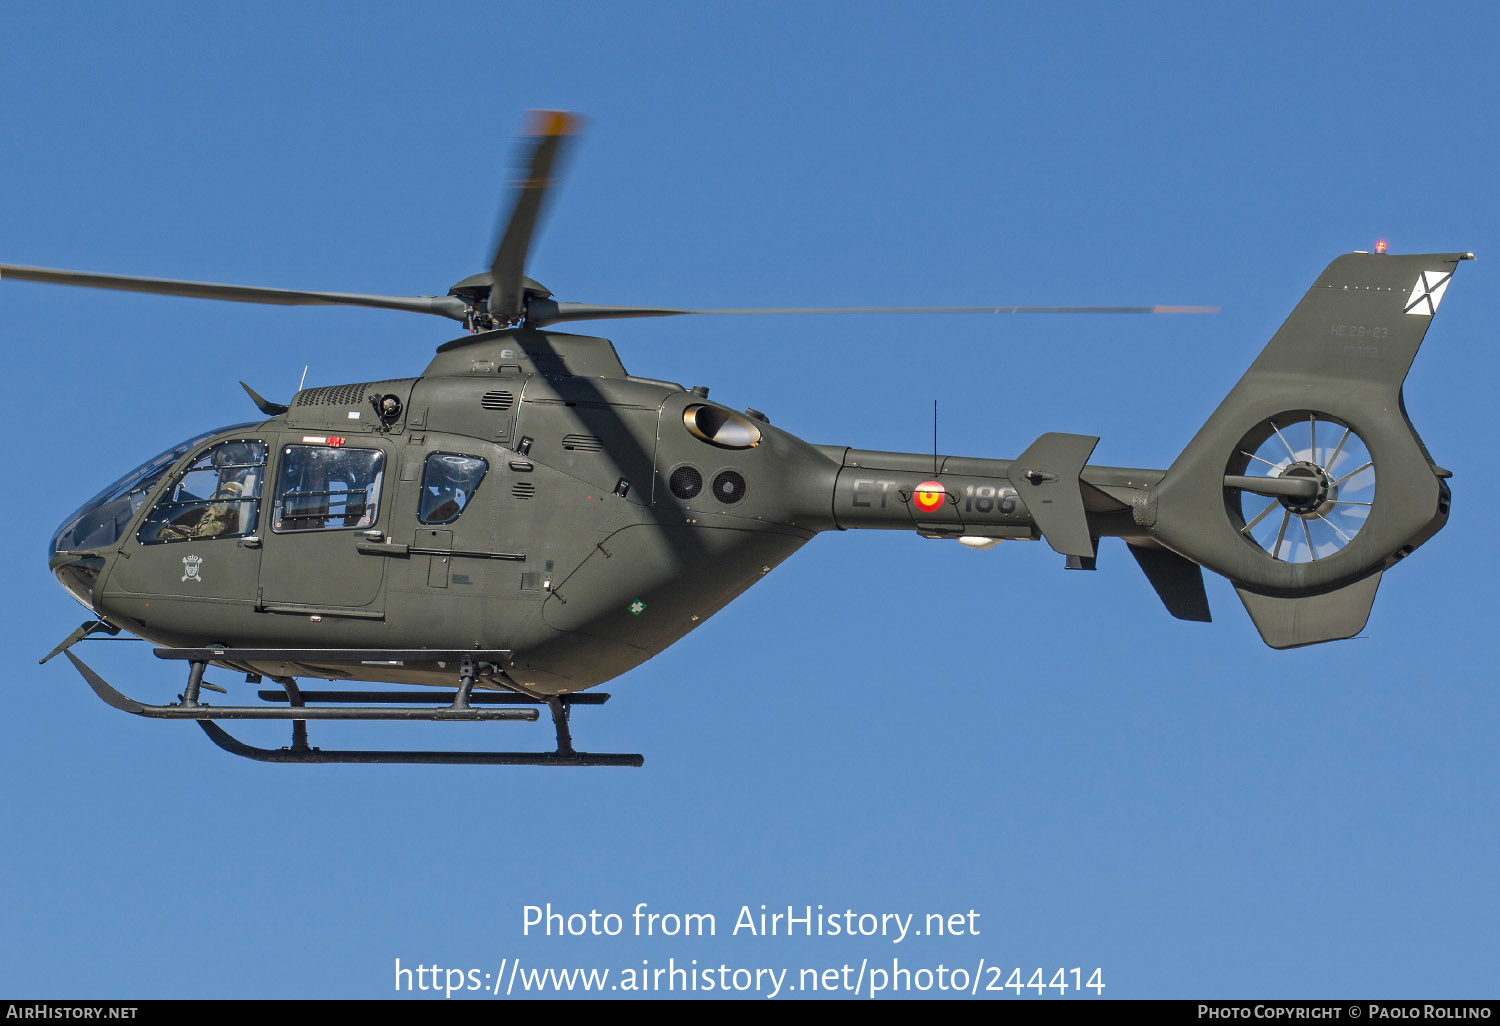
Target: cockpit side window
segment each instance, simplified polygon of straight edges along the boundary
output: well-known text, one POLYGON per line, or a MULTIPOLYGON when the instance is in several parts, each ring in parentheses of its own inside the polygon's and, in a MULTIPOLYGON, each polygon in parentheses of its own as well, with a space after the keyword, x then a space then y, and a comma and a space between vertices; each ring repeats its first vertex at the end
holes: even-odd
POLYGON ((278 533, 347 528, 369 528, 377 519, 385 456, 383 450, 311 445, 287 445, 283 449, 272 519, 273 530, 278 533))
POLYGON ((66 519, 52 541, 52 552, 86 551, 111 545, 120 539, 143 504, 173 465, 182 457, 215 435, 254 427, 254 424, 236 424, 199 435, 170 449, 123 476, 81 506, 66 519))
POLYGON ((256 530, 265 475, 267 446, 260 440, 232 440, 218 443, 193 460, 154 505, 137 532, 138 539, 145 544, 241 537, 251 534, 256 530))
POLYGON ((425 465, 418 519, 422 524, 447 524, 455 522, 473 497, 488 468, 487 461, 483 458, 451 453, 434 452, 428 455, 425 465))

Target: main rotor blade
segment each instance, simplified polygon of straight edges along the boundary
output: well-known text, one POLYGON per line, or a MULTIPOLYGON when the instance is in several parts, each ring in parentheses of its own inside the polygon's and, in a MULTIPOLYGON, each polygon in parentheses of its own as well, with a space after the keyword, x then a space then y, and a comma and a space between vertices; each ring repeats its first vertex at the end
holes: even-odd
POLYGON ((305 291, 139 277, 0 264, 0 279, 9 278, 14 280, 208 299, 278 305, 339 305, 398 310, 443 316, 463 321, 468 306, 456 297, 419 296, 415 297, 305 291))
POLYGON ((533 299, 528 309, 528 322, 535 326, 577 320, 694 315, 796 315, 819 314, 1206 314, 1219 312, 1219 307, 1196 306, 1059 306, 959 307, 759 308, 694 309, 604 305, 533 299))
POLYGON ((531 111, 530 136, 533 142, 524 177, 513 183, 514 202, 507 222, 497 244, 491 264, 492 284, 487 310, 502 325, 520 320, 524 305, 523 275, 530 244, 556 171, 560 172, 565 141, 581 129, 582 119, 567 111, 531 111))

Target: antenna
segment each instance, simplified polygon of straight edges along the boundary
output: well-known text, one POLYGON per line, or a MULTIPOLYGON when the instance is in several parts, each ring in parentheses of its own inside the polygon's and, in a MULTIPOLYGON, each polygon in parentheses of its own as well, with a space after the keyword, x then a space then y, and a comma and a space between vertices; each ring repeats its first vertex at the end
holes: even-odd
POLYGON ((305 380, 309 365, 305 365, 299 385, 298 391, 300 392, 305 384, 305 380))
POLYGON ((938 476, 938 402, 935 398, 933 401, 933 435, 934 477, 938 476))

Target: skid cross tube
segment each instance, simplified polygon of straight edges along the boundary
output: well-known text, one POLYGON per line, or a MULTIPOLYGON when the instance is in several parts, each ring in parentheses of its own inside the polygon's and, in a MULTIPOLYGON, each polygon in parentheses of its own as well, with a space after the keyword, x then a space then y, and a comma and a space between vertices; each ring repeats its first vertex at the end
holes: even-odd
MULTIPOLYGON (((274 681, 282 685, 287 700, 292 708, 304 707, 305 699, 294 679, 289 677, 274 677, 274 681)), ((293 720, 291 749, 295 751, 304 751, 309 750, 306 720, 302 719, 293 720)))
MULTIPOLYGON (((213 743, 227 752, 257 761, 279 763, 589 766, 640 767, 644 760, 640 754, 587 753, 574 750, 567 722, 571 704, 602 704, 609 696, 604 694, 540 698, 519 694, 471 693, 482 664, 467 652, 452 661, 460 663, 460 689, 456 692, 435 692, 425 696, 404 692, 302 692, 293 677, 271 677, 285 692, 258 692, 260 698, 280 700, 284 705, 250 706, 214 706, 198 701, 199 688, 212 686, 202 679, 209 661, 226 650, 157 650, 165 658, 186 658, 189 662, 189 683, 178 705, 152 705, 135 701, 111 686, 71 651, 64 649, 63 653, 103 702, 124 712, 151 718, 196 720, 213 743), (456 722, 507 721, 535 722, 540 716, 536 708, 493 708, 524 703, 546 704, 551 713, 558 746, 554 752, 523 752, 359 750, 325 751, 307 744, 308 719, 456 722), (289 748, 270 749, 247 745, 212 721, 223 719, 291 720, 292 742, 289 748), (341 702, 362 701, 376 704, 310 707, 309 700, 341 702), (425 697, 450 704, 417 708, 409 706, 425 697)), ((261 658, 281 658, 288 650, 268 650, 278 654, 261 658)), ((435 658, 429 650, 419 650, 424 660, 435 658)))

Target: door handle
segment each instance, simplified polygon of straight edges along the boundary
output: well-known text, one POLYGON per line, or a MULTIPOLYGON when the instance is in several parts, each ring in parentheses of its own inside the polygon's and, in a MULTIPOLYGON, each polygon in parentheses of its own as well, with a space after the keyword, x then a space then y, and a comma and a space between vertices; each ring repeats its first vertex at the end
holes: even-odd
POLYGON ((358 541, 355 546, 358 553, 391 557, 406 558, 410 555, 408 545, 392 542, 386 543, 363 541, 358 541))

